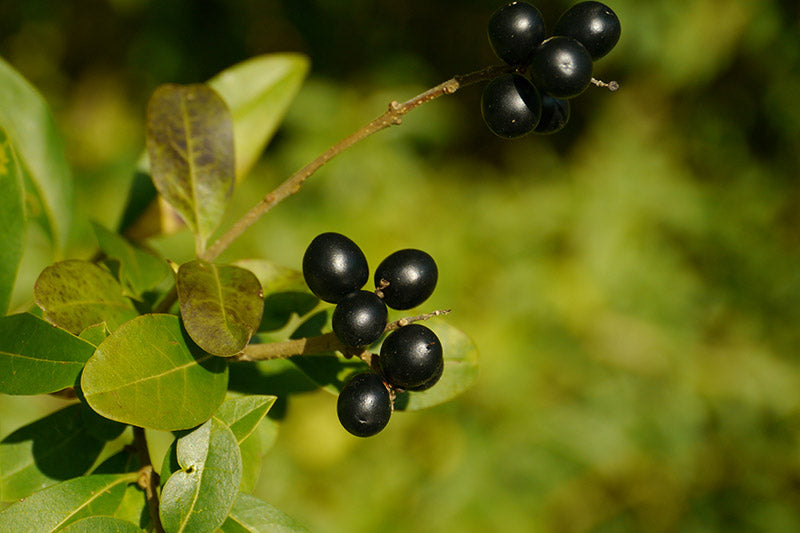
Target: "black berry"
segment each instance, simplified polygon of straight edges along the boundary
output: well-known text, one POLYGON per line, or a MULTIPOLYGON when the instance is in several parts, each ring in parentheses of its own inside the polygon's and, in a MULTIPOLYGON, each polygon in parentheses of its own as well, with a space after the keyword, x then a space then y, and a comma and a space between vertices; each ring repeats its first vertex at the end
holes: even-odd
POLYGON ((571 37, 583 44, 594 61, 606 55, 618 42, 621 32, 621 25, 617 15, 607 6, 597 1, 585 1, 574 5, 563 14, 556 24, 554 34, 571 37))
POLYGON ((378 340, 384 331, 387 321, 388 314, 386 304, 375 293, 361 290, 349 294, 340 300, 334 310, 332 318, 332 328, 338 339, 346 346, 355 347, 365 346, 378 340))
POLYGON ((409 309, 421 304, 433 293, 438 279, 438 271, 436 263, 430 255, 423 251, 415 249, 404 249, 393 253, 384 259, 376 269, 374 276, 376 288, 380 288, 383 281, 389 284, 380 290, 386 305, 394 309, 401 310, 409 309))
POLYGON ((546 95, 542 96, 542 114, 538 126, 534 129, 534 133, 543 134, 552 134, 562 129, 568 121, 570 116, 570 104, 568 100, 556 98, 546 95))
POLYGON ((351 240, 345 236, 338 233, 329 232, 321 234, 314 238, 306 250, 303 259, 303 272, 305 280, 308 286, 315 295, 326 302, 335 303, 348 294, 361 289, 370 276, 367 261, 361 249, 351 240))
POLYGON ((545 37, 545 28, 542 16, 537 8, 527 3, 521 2, 514 2, 498 9, 491 17, 488 26, 488 35, 490 43, 496 55, 507 64, 514 65, 523 65, 528 63, 536 47, 545 37))
POLYGON ((532 131, 538 124, 541 113, 541 99, 535 86, 527 79, 517 74, 507 74, 499 77, 488 83, 484 90, 481 103, 483 119, 491 131, 502 138, 518 138, 532 131))
POLYGON ((432 387, 439 381, 443 374, 444 366, 443 360, 437 371, 427 381, 420 385, 416 387, 412 387, 407 390, 418 392, 426 390, 432 387))
POLYGON ((592 75, 592 60, 590 54, 581 43, 570 37, 556 36, 543 41, 537 48, 532 60, 530 73, 535 86, 545 93, 558 98, 570 98, 578 95, 589 85, 592 75))
POLYGON ((391 399, 388 391, 381 378, 376 374, 369 372, 356 375, 344 386, 339 395, 337 403, 337 413, 341 424, 347 431, 356 436, 366 437, 374 435, 381 431, 388 423, 392 412, 391 399))
POLYGON ((418 324, 410 324, 393 331, 384 341, 380 349, 379 365, 385 379, 393 386, 404 389, 412 389, 425 385, 440 371, 443 364, 443 356, 442 345, 435 333, 425 326, 418 324))

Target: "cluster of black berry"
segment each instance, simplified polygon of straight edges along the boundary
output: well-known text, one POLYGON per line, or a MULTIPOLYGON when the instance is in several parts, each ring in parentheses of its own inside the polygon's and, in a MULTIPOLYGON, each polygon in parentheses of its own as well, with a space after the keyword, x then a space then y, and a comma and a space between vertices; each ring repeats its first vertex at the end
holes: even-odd
POLYGON ((503 138, 517 138, 532 132, 543 134, 554 133, 564 127, 570 117, 570 105, 568 100, 582 93, 592 81, 593 61, 605 56, 616 44, 620 36, 621 26, 618 17, 608 6, 596 1, 585 1, 574 5, 564 13, 556 23, 553 36, 546 38, 545 25, 540 11, 532 5, 522 2, 514 2, 499 9, 490 18, 488 29, 489 41, 497 56, 508 64, 528 70, 528 77, 515 73, 503 75, 491 81, 485 88, 482 99, 482 112, 484 120, 492 132, 503 138))
MULTIPOLYGON (((410 309, 424 302, 432 293, 438 280, 438 269, 432 257, 422 250, 404 249, 391 254, 379 264, 374 273, 375 292, 362 290, 369 277, 369 268, 364 254, 355 242, 342 234, 329 232, 318 235, 309 245, 303 257, 303 272, 305 280, 312 292, 323 301, 336 304, 332 318, 333 331, 341 343, 350 348, 360 348, 373 343, 381 337, 387 326, 388 307, 399 310, 410 309)), ((382 343, 377 367, 381 373, 368 372, 356 375, 342 388, 337 405, 339 420, 350 433, 363 437, 374 435, 387 426, 392 410, 392 391, 405 390, 421 391, 432 387, 441 377, 444 366, 442 344, 432 330, 420 324, 408 324, 391 332, 382 343)))

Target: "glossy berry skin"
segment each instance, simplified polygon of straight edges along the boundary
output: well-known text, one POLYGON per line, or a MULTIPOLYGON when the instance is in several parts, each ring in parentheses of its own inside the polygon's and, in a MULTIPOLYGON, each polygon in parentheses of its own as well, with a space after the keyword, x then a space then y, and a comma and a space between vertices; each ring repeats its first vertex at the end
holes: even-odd
POLYGON ((527 79, 517 74, 507 74, 499 77, 488 83, 484 90, 481 103, 482 115, 485 122, 491 131, 501 137, 509 139, 521 137, 531 132, 538 124, 541 113, 541 99, 535 86, 527 79))
POLYGON ((545 38, 545 27, 543 17, 537 8, 525 2, 513 2, 497 10, 490 18, 488 26, 488 35, 491 46, 497 56, 509 65, 523 65, 528 63, 535 49, 545 38))
POLYGON ((346 295, 362 288, 370 276, 367 261, 361 249, 351 240, 347 237, 338 233, 329 232, 321 234, 314 238, 307 248, 303 258, 303 275, 308 286, 317 297, 326 302, 336 303, 346 295))
POLYGON ((393 253, 384 259, 377 267, 374 276, 376 289, 381 286, 382 281, 388 282, 387 286, 381 289, 384 301, 391 309, 404 310, 413 308, 427 300, 434 291, 438 278, 438 270, 434 259, 424 251, 416 249, 404 249, 393 253))
POLYGON ((427 381, 420 385, 416 387, 412 387, 406 390, 418 392, 426 390, 434 386, 439 381, 443 374, 444 366, 443 360, 442 363, 439 367, 437 371, 427 381))
POLYGON ((386 303, 373 292, 361 290, 349 294, 340 300, 334 310, 332 318, 332 325, 334 333, 343 344, 350 347, 359 347, 368 345, 378 340, 383 333, 386 326, 388 313, 386 303))
POLYGON ((569 119, 570 115, 570 104, 568 100, 555 98, 547 95, 542 96, 542 115, 538 125, 534 130, 534 133, 541 134, 551 134, 561 130, 565 126, 569 119))
POLYGON ((594 61, 606 55, 618 42, 621 32, 621 25, 617 15, 607 6, 597 1, 586 1, 574 5, 563 14, 556 24, 554 34, 571 37, 583 44, 594 61))
POLYGON ((393 386, 403 389, 413 389, 427 384, 440 372, 443 365, 443 356, 442 345, 435 333, 425 326, 418 324, 409 324, 396 330, 386 337, 381 347, 379 361, 379 365, 382 373, 387 382, 393 386))
POLYGON ((572 98, 584 91, 591 81, 592 73, 592 59, 585 47, 572 37, 556 36, 543 41, 536 51, 531 64, 530 72, 534 85, 546 94, 559 98, 572 98))
POLYGON ((389 393, 380 376, 370 372, 355 375, 343 388, 339 395, 337 403, 337 413, 340 422, 345 429, 352 434, 359 437, 366 437, 374 435, 381 431, 388 423, 392 410, 392 403, 389 393))

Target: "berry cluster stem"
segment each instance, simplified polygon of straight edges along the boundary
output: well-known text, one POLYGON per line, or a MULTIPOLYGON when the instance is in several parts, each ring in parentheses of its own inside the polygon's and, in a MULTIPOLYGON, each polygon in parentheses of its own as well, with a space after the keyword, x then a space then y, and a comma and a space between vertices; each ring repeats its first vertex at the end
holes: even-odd
MULTIPOLYGON (((231 358, 232 361, 255 361, 286 358, 298 355, 305 355, 326 354, 336 350, 349 355, 357 355, 370 365, 371 357, 370 353, 354 351, 341 343, 333 332, 318 336, 270 343, 248 345, 243 352, 231 358)), ((414 322, 423 321, 435 317, 449 314, 451 309, 437 310, 429 313, 403 318, 388 324, 383 332, 392 331, 414 322)))
POLYGON ((280 202, 298 192, 305 181, 324 165, 339 154, 367 137, 390 126, 401 124, 403 116, 415 108, 441 96, 453 94, 461 88, 467 86, 494 78, 501 74, 515 71, 517 68, 506 65, 496 65, 463 75, 458 75, 402 103, 394 101, 389 104, 387 111, 363 127, 333 145, 315 159, 297 171, 263 198, 200 256, 204 260, 213 261, 229 247, 240 235, 280 202))

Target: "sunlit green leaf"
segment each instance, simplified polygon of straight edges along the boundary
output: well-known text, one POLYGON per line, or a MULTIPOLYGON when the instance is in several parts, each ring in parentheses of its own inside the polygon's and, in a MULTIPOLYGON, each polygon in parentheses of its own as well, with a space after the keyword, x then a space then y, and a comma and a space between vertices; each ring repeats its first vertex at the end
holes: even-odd
POLYGON ((120 279, 136 296, 156 287, 170 272, 167 262, 154 255, 131 244, 123 237, 109 230, 98 224, 93 223, 93 228, 101 250, 110 258, 118 259, 120 263, 120 279))
POLYGON ((124 324, 110 335, 97 349, 87 363, 81 378, 82 390, 89 405, 102 416, 117 421, 153 429, 168 430, 187 429, 207 420, 224 400, 228 377, 227 360, 207 354, 194 344, 182 329, 178 317, 164 314, 141 315, 124 324))
POLYGON ((168 84, 158 88, 151 97, 147 110, 147 147, 149 156, 151 177, 159 193, 175 208, 195 234, 198 242, 198 250, 203 250, 208 237, 218 226, 223 216, 235 182, 233 127, 231 115, 225 103, 214 90, 204 84, 182 85, 168 84))
POLYGON ((108 516, 93 516, 80 519, 57 531, 64 533, 141 533, 143 530, 131 522, 108 516))
POLYGON ((245 494, 239 494, 228 518, 220 529, 220 533, 245 533, 260 532, 283 533, 298 533, 309 531, 280 510, 258 498, 245 494))
POLYGON ((177 459, 181 469, 170 476, 162 490, 160 516, 165 530, 176 533, 185 532, 213 532, 224 522, 238 495, 242 468, 239 447, 235 436, 228 426, 213 418, 177 441, 177 459))
POLYGON ((256 489, 262 469, 263 457, 272 447, 277 439, 278 429, 278 423, 272 419, 264 417, 253 432, 246 438, 240 442, 240 449, 242 457, 243 470, 240 488, 241 492, 251 493, 256 489))
POLYGON ((182 319, 188 333, 197 344, 207 352, 221 356, 231 356, 242 351, 260 323, 263 309, 263 297, 258 279, 249 271, 239 267, 227 265, 220 266, 201 260, 195 260, 180 266, 177 276, 177 287, 182 319))
POLYGON ((85 363, 93 354, 95 346, 29 313, 0 317, 0 392, 7 394, 30 395, 54 392, 73 385, 78 377, 85 363))
POLYGON ((100 323, 89 326, 79 333, 78 337, 97 347, 110 333, 104 321, 100 323))
POLYGON ((24 200, 23 170, 20 166, 16 152, 0 122, 0 314, 5 314, 11 295, 24 248, 26 224, 26 218, 24 200))
POLYGON ((15 431, 0 441, 0 501, 12 501, 26 497, 35 492, 55 483, 85 474, 97 458, 103 447, 103 443, 89 434, 82 416, 80 405, 72 405, 35 421, 15 431))
POLYGON ((280 53, 255 57, 226 69, 210 80, 208 84, 215 89, 227 104, 233 116, 236 153, 236 176, 243 177, 249 171, 278 127, 285 113, 300 87, 309 67, 308 59, 300 54, 290 53, 280 53))
POLYGON ((39 93, 16 71, 6 62, 0 58, 0 108, 0 126, 6 133, 17 153, 21 166, 25 169, 27 193, 40 201, 46 229, 57 248, 63 248, 73 213, 73 186, 71 173, 65 156, 63 142, 46 103, 39 93))
POLYGON ((110 515, 117 509, 125 491, 126 485, 136 481, 138 473, 115 475, 91 475, 68 480, 35 493, 0 512, 0 531, 16 532, 31 531, 31 526, 35 524, 35 532, 50 532, 59 530, 70 523, 89 516, 110 515))
POLYGON ((276 396, 256 395, 230 398, 222 404, 214 415, 215 418, 229 427, 240 444, 244 440, 254 432, 261 421, 275 402, 276 396))
POLYGON ((77 335, 89 326, 105 322, 112 332, 121 324, 139 315, 131 302, 124 294, 122 286, 104 269, 90 262, 78 260, 65 260, 48 267, 39 275, 34 288, 34 293, 37 305, 42 308, 45 319, 77 335))

